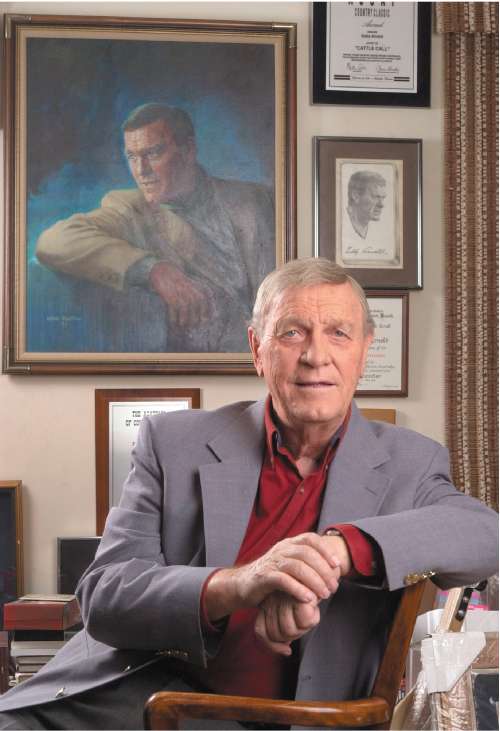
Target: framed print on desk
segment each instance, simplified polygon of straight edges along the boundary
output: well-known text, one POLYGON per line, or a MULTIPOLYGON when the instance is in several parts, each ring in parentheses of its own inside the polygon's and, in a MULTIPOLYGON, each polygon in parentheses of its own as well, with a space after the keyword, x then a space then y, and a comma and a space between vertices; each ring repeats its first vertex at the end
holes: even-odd
POLYGON ((417 289, 422 287, 422 267, 421 140, 407 139, 316 137, 314 141, 315 177, 315 255, 330 258, 344 268, 365 288, 378 289, 417 289))
POLYGON ((136 373, 254 373, 246 333, 256 290, 267 272, 296 255, 296 25, 283 23, 76 16, 5 16, 6 257, 5 282, 4 372, 13 374, 136 373))
POLYGON ((192 408, 200 408, 200 389, 96 389, 95 394, 96 471, 96 532, 98 536, 102 535, 106 518, 110 508, 118 504, 124 482, 130 470, 130 455, 136 439, 140 423, 143 417, 163 412, 168 412, 192 408))
POLYGON ((313 7, 313 104, 337 104, 418 107, 430 107, 431 2, 314 2, 313 7))

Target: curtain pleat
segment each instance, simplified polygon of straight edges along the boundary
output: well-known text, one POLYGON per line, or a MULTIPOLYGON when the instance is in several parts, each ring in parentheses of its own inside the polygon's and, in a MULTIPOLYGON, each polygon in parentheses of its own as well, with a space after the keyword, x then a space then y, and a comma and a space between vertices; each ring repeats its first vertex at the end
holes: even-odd
POLYGON ((446 364, 447 404, 446 427, 454 480, 459 489, 480 499, 498 510, 498 30, 498 7, 496 3, 436 3, 437 28, 444 33, 445 73, 445 210, 446 300, 446 364))

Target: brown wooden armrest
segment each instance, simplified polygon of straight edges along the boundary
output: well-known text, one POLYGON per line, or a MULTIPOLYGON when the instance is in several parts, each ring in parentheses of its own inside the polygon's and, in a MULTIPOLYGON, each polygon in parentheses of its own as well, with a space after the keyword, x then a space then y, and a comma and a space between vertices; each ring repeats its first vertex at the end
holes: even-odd
POLYGON ((263 723, 280 723, 288 725, 318 726, 332 728, 345 727, 358 729, 363 727, 386 723, 390 718, 391 713, 389 705, 383 698, 375 697, 342 702, 300 701, 287 701, 237 696, 174 692, 156 692, 148 701, 145 708, 145 728, 154 730, 165 729, 178 729, 180 719, 187 718, 194 719, 198 718, 223 720, 257 721, 263 723))

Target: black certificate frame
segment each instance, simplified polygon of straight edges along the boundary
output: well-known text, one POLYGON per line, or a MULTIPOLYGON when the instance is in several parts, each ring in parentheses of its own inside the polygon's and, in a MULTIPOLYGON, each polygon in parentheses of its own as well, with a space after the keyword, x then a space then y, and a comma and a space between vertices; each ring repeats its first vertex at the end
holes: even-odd
POLYGON ((327 2, 313 2, 313 59, 312 104, 331 104, 363 106, 429 107, 431 92, 431 34, 432 2, 418 2, 417 69, 417 93, 403 93, 371 91, 334 91, 326 88, 327 21, 327 2))

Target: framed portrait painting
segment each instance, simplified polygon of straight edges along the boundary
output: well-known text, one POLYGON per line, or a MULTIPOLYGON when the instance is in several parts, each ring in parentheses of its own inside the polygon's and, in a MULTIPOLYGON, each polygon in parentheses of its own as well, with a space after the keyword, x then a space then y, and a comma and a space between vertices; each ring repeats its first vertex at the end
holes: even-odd
POLYGON ((4 95, 6 102, 6 237, 4 373, 253 373, 245 331, 257 288, 267 272, 296 255, 296 110, 295 25, 249 22, 58 16, 6 16, 4 95))
POLYGON ((169 388, 155 389, 96 389, 95 394, 96 473, 96 534, 101 536, 109 508, 118 505, 125 480, 131 468, 131 453, 135 443, 142 418, 164 412, 168 412, 194 408, 200 408, 200 389, 194 388, 173 389, 169 388))
POLYGON ((422 287, 421 140, 317 137, 315 143, 315 255, 328 257, 343 267, 364 287, 375 289, 417 289, 422 287))

